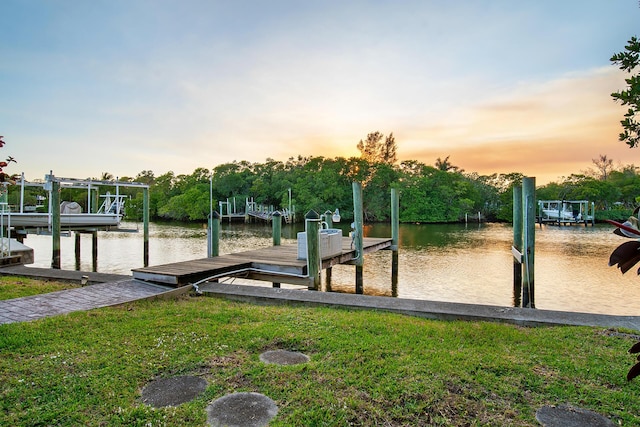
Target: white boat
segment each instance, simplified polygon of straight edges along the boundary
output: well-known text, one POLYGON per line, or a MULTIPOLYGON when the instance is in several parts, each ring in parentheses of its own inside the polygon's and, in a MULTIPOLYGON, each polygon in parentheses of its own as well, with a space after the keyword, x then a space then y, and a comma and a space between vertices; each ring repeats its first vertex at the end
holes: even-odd
MULTIPOLYGON (((93 227, 104 227, 119 226, 121 215, 113 213, 78 213, 76 214, 60 214, 60 225, 64 228, 93 227)), ((52 216, 48 213, 12 213, 10 214, 4 213, 0 215, 2 224, 17 228, 47 228, 51 226, 52 222, 52 216)))
POLYGON ((584 200, 538 200, 538 221, 543 222, 565 222, 569 223, 576 222, 593 222, 595 210, 594 204, 584 200))
MULTIPOLYGON (((545 217, 549 219, 557 219, 568 220, 581 219, 575 217, 572 210, 567 208, 565 205, 561 208, 555 207, 543 208, 542 211, 545 217)), ((580 216, 580 214, 577 215, 580 216)))

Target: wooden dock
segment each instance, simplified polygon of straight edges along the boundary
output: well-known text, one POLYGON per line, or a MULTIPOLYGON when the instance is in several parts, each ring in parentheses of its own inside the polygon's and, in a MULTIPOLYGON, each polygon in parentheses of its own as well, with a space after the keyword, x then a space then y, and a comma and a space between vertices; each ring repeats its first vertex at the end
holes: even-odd
MULTIPOLYGON (((240 277, 254 280, 308 286, 313 285, 313 279, 308 277, 307 260, 297 258, 297 244, 288 244, 260 249, 214 257, 141 268, 132 270, 134 279, 178 287, 188 284, 192 284, 209 278, 214 279, 225 277, 240 277)), ((322 259, 322 270, 338 264, 349 264, 356 258, 356 251, 351 246, 351 239, 343 236, 342 243, 342 253, 322 259)), ((363 250, 364 254, 391 248, 392 238, 364 238, 363 250)))

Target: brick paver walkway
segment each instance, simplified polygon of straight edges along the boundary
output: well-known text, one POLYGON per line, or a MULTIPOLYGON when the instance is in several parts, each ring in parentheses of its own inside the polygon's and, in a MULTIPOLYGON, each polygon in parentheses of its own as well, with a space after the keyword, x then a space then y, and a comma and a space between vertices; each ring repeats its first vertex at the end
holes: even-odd
POLYGON ((177 289, 128 279, 115 282, 96 284, 78 288, 14 299, 0 301, 0 324, 29 321, 61 314, 121 304, 137 300, 160 296, 164 294, 172 294, 177 289))

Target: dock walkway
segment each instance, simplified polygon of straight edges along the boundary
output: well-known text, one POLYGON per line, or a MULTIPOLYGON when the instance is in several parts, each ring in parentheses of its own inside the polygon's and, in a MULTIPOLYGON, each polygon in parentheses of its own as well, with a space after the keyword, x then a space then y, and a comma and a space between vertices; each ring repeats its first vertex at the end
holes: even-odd
MULTIPOLYGON (((289 244, 208 258, 167 264, 131 270, 135 279, 166 285, 178 287, 208 279, 213 279, 221 277, 241 277, 249 279, 307 286, 312 285, 313 279, 308 276, 306 259, 297 259, 297 244, 289 244)), ((342 243, 342 252, 334 256, 323 258, 321 268, 326 269, 338 264, 348 264, 356 258, 356 251, 351 246, 351 239, 343 236, 342 243)), ((392 243, 391 238, 363 238, 364 254, 390 248, 392 243)))

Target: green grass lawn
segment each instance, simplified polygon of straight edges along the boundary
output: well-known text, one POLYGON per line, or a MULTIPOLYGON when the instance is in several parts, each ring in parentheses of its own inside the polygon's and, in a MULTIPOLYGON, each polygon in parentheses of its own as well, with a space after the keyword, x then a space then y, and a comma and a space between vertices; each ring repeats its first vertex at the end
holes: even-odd
POLYGON ((76 283, 66 282, 54 281, 21 277, 4 276, 0 276, 0 300, 10 299, 23 297, 73 288, 79 287, 81 285, 76 283))
POLYGON ((15 426, 75 425, 116 426, 205 426, 207 404, 229 392, 248 391, 263 393, 275 401, 280 409, 271 426, 337 426, 360 425, 399 426, 434 425, 455 426, 537 426, 535 411, 545 404, 570 404, 596 411, 625 426, 640 425, 640 381, 626 382, 625 375, 635 359, 626 352, 637 339, 598 328, 574 327, 529 328, 482 322, 445 322, 380 312, 327 308, 256 305, 203 297, 185 297, 167 301, 144 301, 124 306, 76 313, 25 323, 0 325, 0 425, 15 426), (186 374, 202 376, 209 382, 206 392, 195 400, 176 407, 155 409, 141 403, 140 390, 152 379, 186 374), (274 349, 299 350, 312 358, 309 363, 290 366, 268 365, 259 361, 259 353, 274 349))

